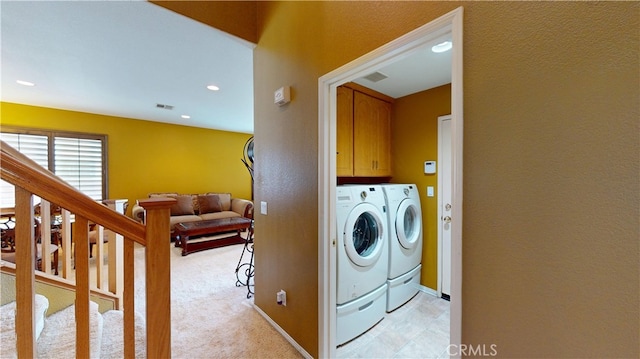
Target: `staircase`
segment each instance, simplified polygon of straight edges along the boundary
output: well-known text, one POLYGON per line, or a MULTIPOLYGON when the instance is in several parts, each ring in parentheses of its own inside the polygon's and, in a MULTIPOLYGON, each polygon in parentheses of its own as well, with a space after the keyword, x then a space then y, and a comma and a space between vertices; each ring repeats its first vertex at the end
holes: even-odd
MULTIPOLYGON (((44 296, 36 294, 35 299, 37 358, 68 358, 76 356, 75 345, 75 305, 70 306, 47 317, 45 315, 49 306, 49 300, 44 296)), ((110 310, 100 314, 97 303, 91 301, 89 314, 91 326, 89 331, 90 343, 90 358, 124 358, 123 321, 123 312, 118 310, 110 310)), ((0 358, 17 358, 15 330, 16 301, 0 307, 0 330, 2 337, 2 344, 0 351, 0 358)), ((136 313, 135 346, 135 358, 145 358, 145 331, 144 318, 136 313)))
POLYGON ((10 268, 0 261, 0 272, 15 275, 15 301, 2 306, 0 349, 2 357, 35 358, 132 358, 136 357, 171 358, 171 317, 169 249, 169 223, 170 207, 176 200, 165 198, 144 199, 138 202, 146 211, 146 224, 141 224, 93 200, 7 144, 0 140, 0 179, 15 185, 15 266, 10 268), (50 301, 36 293, 36 258, 33 225, 35 196, 59 206, 74 218, 73 231, 75 282, 71 284, 74 304, 44 318, 50 301), (97 304, 91 300, 94 290, 90 278, 89 253, 89 223, 94 223, 123 237, 123 257, 119 265, 123 270, 122 298, 117 300, 116 308, 123 309, 99 313, 97 304), (135 312, 134 281, 134 244, 144 246, 145 266, 146 314, 144 318, 135 312))

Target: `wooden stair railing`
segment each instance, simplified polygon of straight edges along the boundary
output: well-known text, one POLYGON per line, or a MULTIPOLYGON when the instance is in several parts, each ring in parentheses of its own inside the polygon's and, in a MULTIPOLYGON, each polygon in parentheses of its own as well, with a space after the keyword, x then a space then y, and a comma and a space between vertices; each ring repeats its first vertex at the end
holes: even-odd
POLYGON ((134 311, 134 242, 145 246, 146 316, 146 355, 150 358, 171 358, 171 331, 169 219, 171 206, 176 200, 167 198, 148 199, 138 201, 147 211, 145 226, 91 199, 5 143, 0 140, 0 179, 15 185, 16 257, 16 323, 17 353, 19 358, 31 358, 37 356, 35 337, 35 256, 33 243, 34 235, 31 225, 34 215, 33 196, 36 195, 75 214, 74 231, 76 278, 76 357, 90 357, 89 330, 89 294, 90 290, 89 271, 89 220, 124 237, 124 283, 123 298, 124 320, 124 358, 135 358, 134 311))

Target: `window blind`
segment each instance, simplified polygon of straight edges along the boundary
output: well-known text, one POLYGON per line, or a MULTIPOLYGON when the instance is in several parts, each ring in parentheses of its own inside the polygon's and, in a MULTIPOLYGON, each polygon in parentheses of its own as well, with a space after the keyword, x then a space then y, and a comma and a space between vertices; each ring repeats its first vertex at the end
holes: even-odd
MULTIPOLYGON (((0 139, 31 159, 44 168, 48 168, 48 137, 44 135, 37 135, 10 133, 0 133, 0 139)), ((15 207, 15 189, 13 185, 0 179, 0 207, 15 207)))
MULTIPOLYGON (((17 132, 0 132, 0 139, 16 149, 43 167, 50 170, 72 186, 96 201, 104 199, 106 187, 106 170, 104 156, 104 147, 105 137, 97 135, 88 135, 84 137, 64 134, 65 135, 42 131, 43 134, 29 134, 17 132)), ((0 207, 15 207, 15 191, 14 186, 4 181, 0 181, 0 207)))
POLYGON ((102 140, 61 137, 55 137, 54 142, 54 163, 55 173, 64 180, 77 189, 95 200, 102 200, 102 140))

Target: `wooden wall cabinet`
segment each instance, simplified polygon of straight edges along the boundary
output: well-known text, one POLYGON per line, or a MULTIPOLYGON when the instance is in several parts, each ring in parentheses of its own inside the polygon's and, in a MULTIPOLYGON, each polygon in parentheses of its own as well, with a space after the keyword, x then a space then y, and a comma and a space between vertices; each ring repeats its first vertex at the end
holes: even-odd
POLYGON ((391 177, 391 123, 392 99, 380 94, 376 97, 370 93, 374 91, 354 86, 358 89, 342 86, 337 89, 337 175, 341 177, 391 177))
POLYGON ((348 177, 353 176, 353 106, 353 90, 343 86, 337 87, 337 121, 336 146, 337 150, 336 159, 336 164, 337 176, 342 177, 348 177))

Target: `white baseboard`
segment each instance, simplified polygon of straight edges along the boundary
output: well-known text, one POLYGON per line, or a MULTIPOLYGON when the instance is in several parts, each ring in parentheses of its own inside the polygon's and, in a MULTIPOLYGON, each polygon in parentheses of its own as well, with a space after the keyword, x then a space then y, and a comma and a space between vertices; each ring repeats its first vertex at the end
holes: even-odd
POLYGON ((418 285, 418 289, 423 292, 427 294, 434 295, 432 296, 438 297, 438 292, 432 289, 422 285, 418 285))
POLYGON ((252 304, 254 309, 274 327, 288 342, 306 358, 313 359, 313 357, 303 348, 285 331, 274 321, 265 313, 257 306, 253 302, 252 304))

